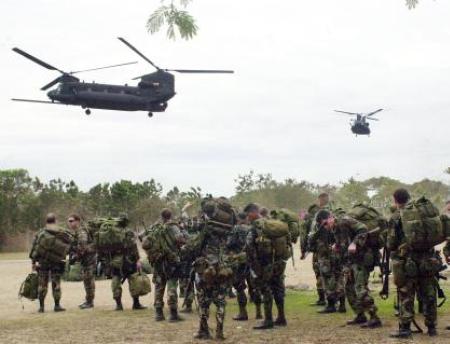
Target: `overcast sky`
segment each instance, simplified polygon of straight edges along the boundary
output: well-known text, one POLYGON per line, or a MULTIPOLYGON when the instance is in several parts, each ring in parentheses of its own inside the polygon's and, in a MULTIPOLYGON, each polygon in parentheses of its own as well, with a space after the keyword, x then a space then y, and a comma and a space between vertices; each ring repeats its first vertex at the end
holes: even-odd
POLYGON ((193 41, 169 41, 163 33, 151 37, 144 28, 148 16, 160 3, 155 0, 114 1, 98 0, 1 0, 0 5, 0 61, 2 81, 0 85, 0 168, 24 168, 45 180, 58 177, 75 180, 84 190, 99 182, 127 179, 141 181, 153 178, 162 183, 166 191, 175 185, 184 188, 197 184, 206 192, 229 195, 233 193, 234 178, 252 169, 262 173, 271 172, 277 180, 292 177, 318 183, 338 183, 353 176, 359 179, 384 175, 410 182, 428 177, 449 182, 443 171, 450 163, 450 1, 422 0, 414 11, 407 10, 404 0, 244 0, 195 0, 190 9, 198 20, 199 34, 193 41), (128 112, 93 110, 89 118, 79 107, 18 103, 8 100, 14 97, 46 100, 46 94, 38 89, 59 75, 39 66, 12 52, 11 48, 16 46, 63 70, 69 71, 129 61, 140 61, 137 65, 83 74, 82 78, 88 81, 134 84, 131 78, 152 71, 152 67, 117 40, 117 36, 125 37, 161 67, 178 68, 235 69, 235 75, 176 75, 176 97, 171 100, 165 113, 158 113, 150 120, 144 112, 128 112), (387 110, 377 115, 381 122, 371 122, 371 137, 355 137, 350 131, 348 117, 334 113, 333 109, 367 112, 381 107, 387 110))

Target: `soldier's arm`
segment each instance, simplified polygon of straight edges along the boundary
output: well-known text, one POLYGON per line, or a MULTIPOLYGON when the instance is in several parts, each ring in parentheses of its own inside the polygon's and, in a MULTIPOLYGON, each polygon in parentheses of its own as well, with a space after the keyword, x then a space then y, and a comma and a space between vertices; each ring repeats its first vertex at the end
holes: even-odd
POLYGON ((33 241, 29 255, 29 257, 32 261, 33 266, 36 262, 38 257, 37 256, 36 248, 38 240, 39 234, 40 236, 41 231, 38 231, 35 236, 33 240, 33 241))

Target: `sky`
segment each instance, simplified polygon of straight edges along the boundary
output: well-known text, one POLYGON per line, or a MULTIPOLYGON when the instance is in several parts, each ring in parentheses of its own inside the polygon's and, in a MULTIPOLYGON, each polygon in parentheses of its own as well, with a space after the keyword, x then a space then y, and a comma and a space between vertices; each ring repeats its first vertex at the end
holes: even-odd
POLYGON ((206 193, 233 195, 236 177, 252 170, 258 173, 271 173, 277 179, 295 178, 321 184, 342 182, 352 176, 361 179, 383 175, 409 182, 429 178, 450 182, 443 172, 450 164, 450 1, 421 0, 416 10, 408 10, 404 0, 277 0, 216 1, 195 0, 189 9, 198 21, 199 33, 192 41, 168 40, 164 33, 149 35, 145 26, 147 18, 160 3, 156 0, 113 1, 99 0, 1 0, 0 5, 0 61, 2 80, 0 84, 0 168, 27 168, 32 175, 45 180, 54 178, 73 179, 85 190, 100 182, 112 182, 123 179, 142 181, 152 178, 161 183, 166 191, 174 186, 184 189, 199 185, 206 193), (83 80, 106 83, 133 84, 132 78, 152 71, 152 67, 116 39, 122 35, 162 68, 234 69, 233 75, 176 75, 176 96, 171 100, 165 113, 156 113, 151 120, 145 112, 124 112, 93 109, 90 117, 77 107, 10 102, 12 97, 46 100, 46 94, 38 89, 59 75, 35 64, 10 50, 16 46, 61 69, 68 71, 138 60, 136 65, 82 74, 83 80), (371 122, 371 137, 352 135, 348 117, 334 113, 334 109, 356 112, 369 112, 379 108, 386 109, 377 115, 379 122, 371 122))

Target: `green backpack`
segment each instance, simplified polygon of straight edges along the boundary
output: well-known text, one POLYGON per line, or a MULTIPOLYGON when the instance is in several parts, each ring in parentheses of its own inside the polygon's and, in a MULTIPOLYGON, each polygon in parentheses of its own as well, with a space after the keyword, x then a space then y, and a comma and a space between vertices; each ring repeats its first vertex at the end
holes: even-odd
POLYGON ((151 292, 151 285, 149 277, 145 273, 139 272, 137 272, 129 276, 129 290, 132 297, 138 297, 146 295, 151 292))
POLYGON ((385 218, 374 208, 364 203, 360 203, 353 206, 354 207, 347 212, 348 216, 362 223, 367 226, 369 232, 366 245, 371 248, 379 250, 384 246, 384 242, 383 237, 387 228, 387 222, 385 218))
POLYGON ((34 252, 32 258, 44 261, 50 263, 59 263, 64 261, 71 247, 71 245, 74 239, 72 233, 67 230, 62 229, 54 227, 56 228, 46 228, 42 230, 38 235, 34 252))
POLYGON ((270 213, 273 219, 276 219, 288 224, 289 234, 290 236, 290 240, 292 243, 296 243, 300 235, 300 221, 299 217, 296 213, 291 211, 287 209, 281 208, 283 209, 276 210, 272 210, 271 213, 270 213))
POLYGON ((406 239, 406 243, 413 249, 422 250, 428 250, 445 241, 445 236, 443 223, 439 215, 439 211, 432 202, 424 197, 422 197, 417 200, 409 203, 400 211, 403 231, 406 239))
POLYGON ((287 223, 276 219, 261 219, 256 221, 255 225, 259 229, 261 234, 256 239, 258 254, 265 256, 272 256, 276 259, 281 259, 286 260, 290 258, 291 254, 289 234, 289 227, 287 223))
POLYGON ((142 236, 142 247, 145 251, 147 255, 149 262, 153 264, 164 259, 170 262, 176 262, 178 257, 176 253, 177 249, 175 243, 175 239, 170 237, 169 231, 166 230, 166 226, 171 224, 163 224, 159 223, 144 232, 142 236))
POLYGON ((212 220, 216 222, 233 225, 236 223, 236 215, 234 210, 231 204, 227 199, 222 197, 216 198, 209 197, 203 199, 201 203, 201 208, 204 213, 212 220))
POLYGON ((21 285, 19 291, 19 297, 24 297, 32 301, 38 298, 38 273, 34 272, 28 275, 25 280, 21 285))
POLYGON ((110 218, 103 220, 98 229, 94 234, 94 239, 97 250, 102 253, 109 252, 118 252, 123 251, 126 247, 126 229, 118 226, 117 219, 110 218))

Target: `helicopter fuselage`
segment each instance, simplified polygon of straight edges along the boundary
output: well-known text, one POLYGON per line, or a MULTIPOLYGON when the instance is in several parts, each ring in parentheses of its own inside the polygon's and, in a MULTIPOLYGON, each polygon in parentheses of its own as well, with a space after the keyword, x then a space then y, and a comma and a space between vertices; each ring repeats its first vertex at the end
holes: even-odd
POLYGON ((142 111, 163 112, 167 106, 167 102, 175 95, 173 77, 170 73, 164 72, 156 72, 144 76, 137 86, 119 85, 80 82, 78 81, 61 82, 56 89, 51 90, 47 94, 52 101, 70 105, 77 105, 86 108, 118 110, 131 111, 142 111))
POLYGON ((351 123, 351 131, 357 135, 370 135, 370 130, 369 125, 370 124, 365 121, 361 120, 360 121, 356 120, 351 123))

